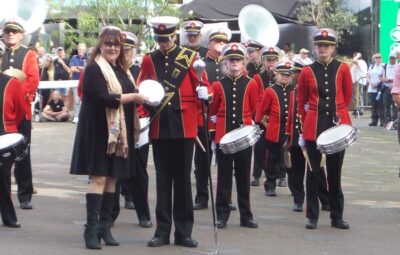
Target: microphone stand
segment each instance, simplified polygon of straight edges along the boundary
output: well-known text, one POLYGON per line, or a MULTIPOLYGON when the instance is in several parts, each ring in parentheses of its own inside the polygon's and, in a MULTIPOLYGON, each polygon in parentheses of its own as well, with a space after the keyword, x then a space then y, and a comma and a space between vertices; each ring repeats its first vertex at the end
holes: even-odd
MULTIPOLYGON (((204 144, 206 156, 206 160, 208 172, 210 194, 212 211, 213 220, 214 234, 214 239, 215 251, 206 254, 218 254, 219 252, 218 232, 216 216, 216 211, 214 199, 212 179, 211 172, 210 148, 209 139, 210 139, 209 134, 208 121, 209 109, 208 100, 202 100, 202 104, 203 118, 205 133, 205 144, 204 144)), ((205 63, 201 59, 199 55, 198 55, 196 60, 193 65, 198 77, 198 86, 202 86, 202 75, 205 68, 205 63)))

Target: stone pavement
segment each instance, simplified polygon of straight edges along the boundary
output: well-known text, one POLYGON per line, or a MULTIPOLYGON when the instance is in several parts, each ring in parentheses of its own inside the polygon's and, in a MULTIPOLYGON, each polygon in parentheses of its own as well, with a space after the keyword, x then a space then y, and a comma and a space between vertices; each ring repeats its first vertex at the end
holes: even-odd
MULTIPOLYGON (((351 230, 339 230, 330 227, 329 213, 322 211, 317 230, 306 230, 304 213, 296 213, 292 211, 292 198, 287 188, 277 188, 277 197, 264 197, 262 186, 251 188, 251 199, 254 215, 259 225, 259 229, 248 229, 239 227, 239 216, 237 211, 232 212, 227 229, 218 231, 219 243, 219 254, 255 254, 304 255, 358 254, 369 255, 399 254, 400 246, 400 207, 399 148, 396 131, 389 131, 381 127, 368 127, 369 119, 364 118, 353 121, 360 131, 358 142, 347 150, 343 171, 343 187, 345 194, 345 206, 344 217, 351 225, 351 230)), ((214 241, 211 210, 196 211, 193 237, 199 241, 199 247, 191 251, 172 245, 155 248, 146 247, 147 241, 153 236, 154 228, 146 229, 139 228, 135 211, 123 209, 113 229, 114 236, 122 245, 118 247, 105 247, 100 251, 91 251, 84 248, 82 233, 85 220, 85 205, 84 195, 86 188, 87 178, 83 176, 72 176, 68 174, 72 147, 76 125, 69 123, 34 123, 32 150, 32 157, 34 176, 34 185, 38 192, 33 198, 34 210, 20 210, 15 195, 15 184, 13 198, 22 228, 14 230, 0 226, 0 255, 15 255, 26 254, 35 255, 52 254, 67 255, 102 254, 161 254, 202 254, 214 250, 214 241)), ((150 207, 154 224, 155 192, 155 174, 152 156, 150 156, 148 170, 150 178, 150 207)), ((216 180, 216 169, 213 165, 213 180, 216 180)), ((237 205, 234 188, 233 201, 237 205)))

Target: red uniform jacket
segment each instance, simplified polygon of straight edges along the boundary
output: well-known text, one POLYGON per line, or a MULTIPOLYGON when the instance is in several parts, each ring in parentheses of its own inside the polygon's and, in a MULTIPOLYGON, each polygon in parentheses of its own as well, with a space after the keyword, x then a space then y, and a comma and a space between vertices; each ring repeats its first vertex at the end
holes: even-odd
MULTIPOLYGON (((198 86, 197 72, 193 69, 193 63, 196 58, 196 53, 188 49, 179 46, 175 46, 167 52, 157 50, 145 55, 142 62, 141 69, 138 79, 139 88, 142 81, 148 79, 156 80, 162 84, 167 96, 170 92, 175 94, 158 116, 152 121, 150 129, 150 139, 157 139, 194 138, 197 134, 197 124, 198 112, 196 87, 198 86), (180 84, 175 84, 174 79, 182 73, 184 76, 180 84), (189 66, 187 71, 184 66, 189 66)), ((211 88, 204 72, 202 78, 204 86, 211 88)))
POLYGON ((338 116, 340 124, 351 124, 351 120, 347 110, 352 97, 352 81, 350 71, 347 65, 336 60, 332 59, 329 63, 326 64, 316 61, 312 64, 303 68, 299 78, 297 99, 298 105, 298 112, 301 118, 303 125, 303 129, 302 133, 305 140, 315 141, 317 138, 327 127, 323 124, 327 118, 332 119, 338 116), (309 105, 309 110, 305 113, 304 106, 307 102, 309 105))
POLYGON ((0 73, 0 114, 1 112, 0 121, 0 133, 5 132, 18 132, 17 126, 24 118, 26 114, 26 108, 24 100, 20 82, 16 79, 0 73))
POLYGON ((243 125, 251 125, 253 116, 255 115, 257 104, 257 83, 248 76, 240 75, 239 77, 233 78, 227 76, 220 80, 213 83, 213 101, 210 110, 210 116, 217 115, 217 123, 210 123, 210 130, 216 130, 215 139, 215 143, 219 143, 221 138, 227 133, 243 125))
POLYGON ((259 124, 264 115, 266 115, 268 119, 268 123, 266 129, 265 135, 265 139, 266 139, 272 142, 284 142, 284 138, 287 118, 288 118, 289 108, 290 93, 293 89, 293 85, 289 84, 285 86, 277 82, 275 84, 265 90, 262 102, 258 105, 257 110, 255 122, 259 124))
POLYGON ((26 109, 27 109, 26 116, 29 121, 32 117, 31 109, 31 104, 36 94, 37 89, 39 84, 39 68, 36 53, 28 48, 20 44, 20 46, 12 50, 7 48, 3 56, 2 69, 3 71, 7 69, 12 68, 20 69, 26 76, 26 80, 22 82, 22 90, 25 101, 26 109))
POLYGON ((288 118, 286 125, 286 128, 285 133, 288 137, 288 144, 287 144, 289 147, 294 146, 299 146, 298 143, 299 135, 302 129, 301 126, 301 121, 298 114, 297 113, 297 100, 296 102, 297 86, 295 89, 291 91, 290 96, 290 100, 288 118))

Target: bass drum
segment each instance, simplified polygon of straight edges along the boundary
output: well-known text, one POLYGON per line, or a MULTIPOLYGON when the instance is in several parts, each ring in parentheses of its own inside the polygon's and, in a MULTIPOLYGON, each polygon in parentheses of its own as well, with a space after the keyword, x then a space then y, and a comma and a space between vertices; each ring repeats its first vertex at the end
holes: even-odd
POLYGON ((248 148, 255 144, 260 137, 262 132, 257 125, 247 125, 233 130, 224 135, 220 141, 220 148, 224 154, 233 154, 240 151, 248 148))

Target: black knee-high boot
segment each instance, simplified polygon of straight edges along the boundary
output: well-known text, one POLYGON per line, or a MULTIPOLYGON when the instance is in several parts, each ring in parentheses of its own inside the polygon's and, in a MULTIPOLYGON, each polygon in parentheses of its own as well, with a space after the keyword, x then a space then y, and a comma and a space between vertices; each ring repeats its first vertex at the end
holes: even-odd
POLYGON ((113 221, 112 214, 114 206, 115 197, 115 193, 111 193, 105 192, 103 195, 103 201, 101 206, 100 215, 100 225, 98 235, 99 233, 99 238, 103 239, 106 245, 113 246, 117 246, 120 244, 113 237, 110 230, 111 225, 113 221))
POLYGON ((86 193, 86 198, 87 221, 85 226, 84 235, 85 244, 87 249, 101 249, 100 241, 98 237, 98 231, 99 215, 102 202, 103 198, 103 195, 94 193, 86 193))

